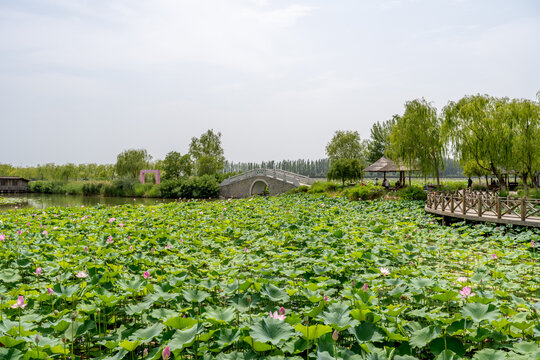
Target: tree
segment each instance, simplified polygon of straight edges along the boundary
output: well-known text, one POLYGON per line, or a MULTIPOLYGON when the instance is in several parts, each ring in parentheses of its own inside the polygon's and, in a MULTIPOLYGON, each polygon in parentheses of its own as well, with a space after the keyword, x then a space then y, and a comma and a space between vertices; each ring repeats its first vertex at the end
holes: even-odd
POLYGON ((418 99, 406 102, 404 116, 395 117, 396 122, 392 127, 390 135, 390 152, 394 158, 408 166, 419 169, 425 175, 431 175, 436 176, 437 184, 440 184, 440 170, 444 165, 446 143, 441 135, 441 120, 437 115, 437 109, 424 99, 418 99))
POLYGON ((471 159, 476 161, 477 165, 494 174, 503 188, 505 187, 505 182, 501 172, 502 168, 510 168, 512 155, 513 121, 506 105, 509 99, 504 98, 500 99, 484 95, 476 95, 472 96, 466 96, 455 102, 451 102, 443 109, 444 119, 444 130, 452 144, 455 152, 461 163, 466 163, 471 159))
POLYGON ((467 177, 478 177, 480 183, 481 181, 481 177, 485 175, 486 183, 486 187, 488 184, 487 176, 488 176, 490 172, 486 170, 484 166, 479 166, 477 162, 474 160, 468 160, 463 166, 463 174, 467 177))
POLYGON ((372 126, 371 131, 371 137, 367 147, 366 159, 368 163, 373 163, 380 159, 383 155, 384 157, 386 151, 389 147, 390 139, 390 135, 391 129, 399 117, 398 115, 394 115, 392 119, 381 122, 377 122, 372 126))
POLYGON ((527 185, 528 177, 531 177, 533 185, 537 188, 537 183, 535 180, 535 174, 540 168, 540 104, 533 101, 523 99, 519 100, 514 99, 507 105, 513 121, 513 125, 512 129, 514 133, 512 141, 512 153, 513 167, 521 176, 523 183, 525 195, 527 195, 528 186, 527 185))
POLYGON ((330 168, 327 174, 327 178, 330 180, 341 180, 343 186, 346 180, 353 181, 362 178, 362 168, 359 159, 349 159, 343 158, 332 161, 330 168))
POLYGON ((163 178, 166 180, 177 179, 182 176, 186 177, 192 174, 193 167, 191 158, 189 154, 182 155, 179 153, 174 151, 170 151, 166 156, 162 163, 162 168, 165 172, 163 178))
POLYGON ((221 143, 221 132, 214 133, 213 129, 211 129, 201 135, 200 138, 193 137, 191 140, 189 153, 195 162, 196 170, 198 176, 206 174, 212 175, 222 170, 225 162, 224 153, 221 143))
POLYGON ((119 176, 125 176, 133 178, 137 178, 139 175, 141 170, 145 169, 148 165, 151 159, 151 157, 145 149, 132 149, 124 151, 117 156, 117 161, 115 167, 116 174, 119 176))
POLYGON ((365 160, 365 153, 367 145, 367 141, 362 141, 357 131, 336 131, 333 137, 326 147, 326 152, 329 158, 331 167, 332 162, 341 159, 358 159, 362 167, 365 160))

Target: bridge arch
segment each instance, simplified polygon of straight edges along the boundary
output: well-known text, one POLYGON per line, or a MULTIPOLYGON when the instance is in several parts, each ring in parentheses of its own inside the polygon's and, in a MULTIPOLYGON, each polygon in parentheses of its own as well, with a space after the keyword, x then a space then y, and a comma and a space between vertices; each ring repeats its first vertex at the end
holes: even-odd
POLYGON ((249 192, 250 196, 255 195, 267 195, 265 194, 267 187, 269 192, 270 192, 270 186, 266 180, 262 179, 256 179, 256 180, 252 182, 249 192))

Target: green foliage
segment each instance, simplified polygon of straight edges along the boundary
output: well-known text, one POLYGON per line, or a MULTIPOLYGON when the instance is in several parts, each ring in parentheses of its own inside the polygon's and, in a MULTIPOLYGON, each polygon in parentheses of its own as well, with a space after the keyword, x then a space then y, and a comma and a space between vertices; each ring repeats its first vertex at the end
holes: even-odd
POLYGON ((472 186, 472 190, 481 191, 485 191, 487 190, 487 186, 484 184, 473 184, 472 186))
POLYGON ((326 147, 326 153, 330 160, 330 165, 335 161, 342 159, 358 159, 362 166, 364 162, 367 143, 361 140, 358 131, 336 131, 333 137, 326 147))
POLYGON ((195 161, 196 171, 197 175, 212 175, 223 169, 225 160, 221 140, 221 132, 214 133, 213 129, 210 129, 198 138, 194 137, 191 140, 189 152, 191 156, 195 161))
POLYGON ((382 122, 378 122, 374 123, 371 130, 370 140, 367 147, 366 161, 370 164, 375 162, 385 155, 386 152, 390 145, 390 135, 392 127, 396 122, 399 117, 398 115, 394 115, 392 119, 382 122))
POLYGON ((151 206, 131 205, 39 209, 12 209, 3 212, 0 227, 0 288, 1 292, 0 349, 1 359, 66 358, 159 359, 165 346, 171 350, 171 358, 238 359, 392 359, 493 358, 538 359, 539 345, 537 255, 530 241, 539 242, 539 229, 519 230, 490 224, 442 226, 425 213, 423 204, 411 201, 349 201, 342 197, 297 195, 240 200, 186 201, 151 206), (460 294, 466 285, 475 294, 465 298, 460 294), (13 308, 21 294, 26 308, 13 308))
POLYGON ((476 160, 472 159, 466 162, 463 166, 463 174, 467 177, 480 177, 489 175, 490 171, 486 170, 486 167, 481 160, 479 161, 481 165, 478 164, 476 160))
POLYGON ((151 157, 145 149, 132 149, 124 151, 117 156, 117 161, 115 165, 115 171, 118 176, 125 177, 138 178, 140 171, 148 167, 151 157))
POLYGON ((437 116, 437 112, 436 108, 424 99, 417 99, 406 102, 404 115, 395 117, 395 121, 390 134, 390 151, 391 157, 398 160, 409 167, 416 168, 422 172, 425 176, 435 176, 437 179, 437 184, 440 184, 439 177, 439 170, 445 164, 444 159, 446 148, 446 139, 442 136, 441 129, 441 119, 437 116))
POLYGON ((425 200, 427 199, 427 195, 426 191, 419 187, 415 186, 408 186, 397 191, 397 195, 402 199, 407 200, 425 200))
POLYGON ((329 192, 329 193, 334 192, 338 190, 338 186, 336 183, 332 182, 317 181, 312 184, 307 192, 310 194, 315 194, 329 192))
POLYGON ((160 187, 161 195, 166 198, 198 198, 202 199, 207 198, 215 198, 219 196, 220 190, 219 185, 215 177, 210 175, 205 175, 200 177, 182 178, 175 180, 169 180, 162 183, 160 187))
POLYGON ((182 155, 179 153, 174 151, 170 151, 166 156, 162 163, 162 167, 164 171, 163 178, 165 180, 172 180, 177 179, 180 177, 187 177, 192 175, 193 169, 193 164, 191 158, 189 154, 182 155))
POLYGON ((380 198, 386 193, 385 189, 381 186, 370 185, 366 185, 362 186, 361 184, 358 184, 353 187, 349 188, 345 188, 343 191, 343 195, 347 197, 350 200, 356 201, 357 200, 372 200, 380 198))
POLYGON ((330 180, 338 180, 342 182, 343 186, 346 180, 351 181, 357 180, 362 178, 363 174, 361 165, 359 159, 353 159, 341 158, 331 162, 330 170, 328 171, 327 178, 330 180))

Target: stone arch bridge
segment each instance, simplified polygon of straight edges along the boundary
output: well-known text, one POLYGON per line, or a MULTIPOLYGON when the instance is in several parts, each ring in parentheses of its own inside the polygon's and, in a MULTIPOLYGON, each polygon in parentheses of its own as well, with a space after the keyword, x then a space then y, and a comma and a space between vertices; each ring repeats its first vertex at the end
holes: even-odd
POLYGON ((309 186, 316 180, 305 176, 290 172, 278 169, 254 169, 242 174, 224 180, 220 185, 220 195, 227 198, 243 198, 255 195, 268 195, 272 196, 281 194, 291 189, 304 185, 309 186))

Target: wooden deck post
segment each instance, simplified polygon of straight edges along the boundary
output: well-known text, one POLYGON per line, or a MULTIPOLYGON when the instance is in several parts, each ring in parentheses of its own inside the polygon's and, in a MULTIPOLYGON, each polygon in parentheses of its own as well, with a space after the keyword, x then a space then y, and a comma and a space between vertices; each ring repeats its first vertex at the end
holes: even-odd
POLYGON ((451 214, 452 213, 454 213, 454 199, 453 194, 451 194, 450 205, 451 214))
POLYGON ((482 217, 482 212, 483 208, 482 210, 483 199, 482 194, 479 194, 478 199, 478 216, 481 217, 482 217))
POLYGON ((521 221, 525 221, 526 217, 526 197, 524 196, 521 200, 521 221))
POLYGON ((467 193, 463 192, 462 207, 462 213, 465 215, 467 213, 466 204, 466 194, 467 193))
POLYGON ((501 214, 502 210, 501 209, 501 202, 499 197, 497 195, 496 204, 496 210, 497 218, 500 219, 501 219, 502 215, 501 214))

